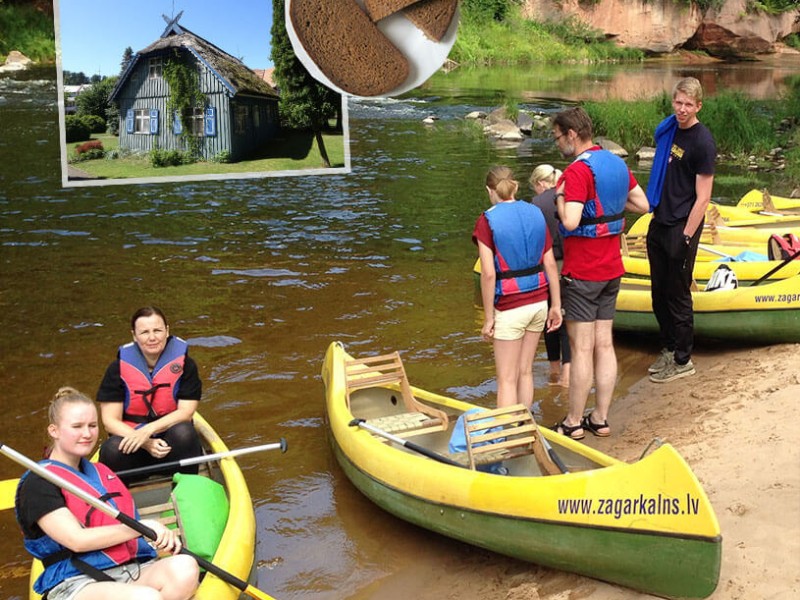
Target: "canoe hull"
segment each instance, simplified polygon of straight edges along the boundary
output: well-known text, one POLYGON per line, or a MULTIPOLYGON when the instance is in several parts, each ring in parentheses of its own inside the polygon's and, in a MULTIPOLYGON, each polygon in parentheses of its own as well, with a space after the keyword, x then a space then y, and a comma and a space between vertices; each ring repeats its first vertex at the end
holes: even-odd
MULTIPOLYGON (((349 358, 340 343, 331 344, 321 373, 326 386, 327 414, 334 454, 348 478, 366 496, 388 512, 421 527, 511 557, 577 573, 665 597, 702 598, 712 593, 718 581, 721 556, 721 533, 712 506, 690 468, 668 443, 637 462, 629 465, 551 431, 541 431, 569 467, 571 473, 546 477, 515 475, 515 466, 506 462, 513 475, 503 476, 442 464, 398 446, 386 444, 363 429, 349 425, 354 417, 373 418, 382 411, 379 403, 397 404, 396 392, 388 388, 361 389, 346 399, 344 361, 349 358)), ((475 406, 412 387, 415 398, 452 416, 475 406)), ((411 438, 439 453, 445 452, 450 430, 411 438)))
POLYGON ((673 538, 644 534, 632 535, 630 531, 593 528, 526 519, 476 511, 463 506, 454 506, 435 502, 400 491, 365 473, 334 444, 337 460, 347 476, 357 489, 382 509, 408 522, 443 535, 517 559, 606 581, 661 596, 680 598, 703 598, 709 596, 717 587, 721 558, 721 543, 704 539, 673 538))
MULTIPOLYGON (((800 274, 789 278, 755 286, 742 286, 734 290, 701 291, 693 292, 695 338, 727 340, 756 344, 790 343, 800 342, 800 274)), ((649 286, 637 280, 623 280, 623 286, 618 296, 614 321, 615 331, 642 334, 658 332, 658 324, 653 314, 649 286)))

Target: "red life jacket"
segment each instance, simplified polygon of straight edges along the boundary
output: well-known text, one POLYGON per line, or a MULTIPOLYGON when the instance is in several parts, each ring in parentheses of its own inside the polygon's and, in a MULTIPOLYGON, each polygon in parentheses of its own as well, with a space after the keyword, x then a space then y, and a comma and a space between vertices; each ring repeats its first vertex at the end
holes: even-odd
POLYGON ((782 236, 777 234, 771 235, 768 242, 768 256, 770 260, 786 260, 800 251, 800 240, 794 233, 787 233, 782 236))
POLYGON ((123 421, 134 428, 143 423, 150 422, 177 409, 177 396, 185 362, 188 345, 183 339, 170 335, 164 350, 151 372, 139 347, 133 341, 119 348, 120 376, 125 386, 126 392, 123 409, 123 421))
MULTIPOLYGON (((24 540, 25 547, 32 555, 41 560, 45 568, 34 584, 34 591, 42 594, 67 578, 82 574, 91 573, 91 569, 102 571, 111 567, 121 565, 136 559, 147 560, 155 557, 155 551, 140 537, 104 549, 82 553, 75 553, 64 547, 45 534, 40 538, 24 540)), ((129 491, 116 475, 102 463, 94 463, 82 458, 79 472, 67 465, 54 461, 42 461, 42 466, 91 495, 113 504, 120 512, 138 518, 133 499, 129 491)), ((72 494, 62 490, 66 506, 84 527, 94 527, 120 524, 116 519, 92 507, 72 494)))

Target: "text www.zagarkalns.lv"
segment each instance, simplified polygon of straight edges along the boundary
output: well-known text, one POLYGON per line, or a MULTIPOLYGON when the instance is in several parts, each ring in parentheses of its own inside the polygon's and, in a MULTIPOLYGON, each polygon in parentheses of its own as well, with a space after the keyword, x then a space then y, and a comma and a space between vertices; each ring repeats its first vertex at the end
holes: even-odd
POLYGON ((588 515, 609 515, 618 520, 624 516, 649 515, 696 515, 699 511, 700 500, 687 494, 684 500, 676 497, 666 497, 659 494, 657 497, 646 497, 642 494, 637 498, 614 499, 610 498, 588 499, 561 499, 557 500, 559 514, 588 515))

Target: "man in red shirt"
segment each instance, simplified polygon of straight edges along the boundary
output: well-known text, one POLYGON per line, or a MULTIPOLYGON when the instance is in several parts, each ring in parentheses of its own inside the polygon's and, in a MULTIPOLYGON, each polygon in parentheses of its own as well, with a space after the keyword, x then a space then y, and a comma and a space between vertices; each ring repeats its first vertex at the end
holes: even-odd
POLYGON ((624 210, 647 213, 649 205, 645 194, 623 160, 592 142, 593 124, 584 109, 577 107, 558 112, 553 121, 553 134, 558 148, 564 157, 575 159, 565 170, 557 185, 556 201, 563 244, 563 261, 561 287, 564 316, 569 336, 572 358, 569 387, 569 413, 554 429, 574 439, 583 439, 586 429, 598 436, 605 437, 611 434, 607 419, 617 375, 617 363, 613 343, 612 328, 616 299, 624 269, 621 258, 619 237, 625 226, 624 210), (596 406, 591 414, 584 416, 584 411, 594 379, 596 390, 596 406))

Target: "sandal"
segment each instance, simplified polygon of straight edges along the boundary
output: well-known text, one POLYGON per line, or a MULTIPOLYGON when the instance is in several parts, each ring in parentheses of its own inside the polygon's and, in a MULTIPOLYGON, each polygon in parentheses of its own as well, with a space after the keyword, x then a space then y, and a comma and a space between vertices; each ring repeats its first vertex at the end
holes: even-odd
POLYGON ((610 427, 607 420, 602 423, 594 423, 591 419, 591 414, 584 417, 581 423, 582 428, 589 431, 598 437, 609 437, 611 434, 610 427), (600 431, 602 429, 608 430, 604 432, 600 431))
POLYGON ((575 426, 566 425, 562 419, 562 421, 553 426, 551 430, 564 435, 574 440, 582 440, 585 436, 582 423, 575 426), (575 435, 576 431, 580 431, 580 434, 575 435))

